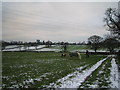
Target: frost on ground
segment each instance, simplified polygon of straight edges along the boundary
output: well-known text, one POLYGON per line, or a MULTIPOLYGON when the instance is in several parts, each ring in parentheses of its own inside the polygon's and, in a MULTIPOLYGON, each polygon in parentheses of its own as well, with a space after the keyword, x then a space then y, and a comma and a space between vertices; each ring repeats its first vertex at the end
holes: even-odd
POLYGON ((45 48, 43 48, 43 49, 35 50, 36 51, 53 51, 58 52, 62 50, 57 49, 45 48))
POLYGON ((118 77, 119 73, 118 75, 118 69, 117 65, 115 61, 115 58, 112 58, 111 63, 112 67, 111 68, 111 74, 110 78, 111 84, 111 88, 119 88, 119 77, 118 79, 119 75, 118 77))
POLYGON ((23 45, 19 46, 15 45, 13 46, 8 46, 3 50, 1 51, 22 51, 26 50, 31 51, 53 51, 58 52, 62 50, 60 49, 55 49, 49 48, 45 48, 45 45, 41 45, 37 46, 37 50, 35 46, 25 47, 23 45), (10 49, 10 47, 11 47, 11 48, 10 49))
POLYGON ((102 64, 102 66, 100 66, 100 68, 98 68, 98 70, 97 69, 95 73, 92 73, 89 77, 84 83, 82 83, 82 85, 80 86, 80 88, 86 88, 87 87, 87 88, 110 88, 109 83, 110 83, 109 77, 108 77, 108 72, 111 70, 109 68, 105 68, 108 67, 108 66, 110 62, 106 61, 105 63, 102 64), (98 72, 96 73, 96 72, 98 72), (92 81, 91 81, 92 80, 92 81))
MULTIPOLYGON (((73 72, 75 73, 70 74, 65 77, 63 77, 63 78, 58 80, 58 81, 55 82, 57 83, 52 83, 47 87, 61 88, 78 88, 81 84, 82 83, 84 82, 87 77, 91 75, 91 73, 97 69, 107 58, 104 58, 104 59, 98 62, 90 68, 86 70, 84 70, 80 73, 79 71, 73 72), (68 77, 72 76, 71 77, 71 78, 68 77)), ((83 66, 82 68, 84 68, 83 66)))
MULTIPOLYGON (((11 82, 11 84, 14 84, 8 88, 21 88, 19 87, 24 88, 29 88, 30 85, 33 84, 31 85, 35 84, 36 81, 42 81, 43 79, 44 78, 45 78, 49 75, 53 73, 45 73, 39 77, 35 78, 31 78, 27 79, 20 83, 15 82, 17 81, 11 82)), ((4 87, 7 85, 3 84, 3 88, 4 87)), ((5 77, 4 76, 4 78, 5 78, 5 77)), ((6 78, 7 78, 7 77, 6 76, 6 78)))
MULTIPOLYGON (((36 48, 35 46, 26 47, 22 45, 21 46, 17 45, 9 45, 11 46, 6 46, 4 50, 1 51, 17 51, 30 50, 36 50, 36 48)), ((40 49, 45 47, 45 45, 39 45, 38 47, 37 45, 37 49, 40 49)))
POLYGON ((17 45, 8 45, 10 46, 6 46, 5 49, 17 48, 19 46, 17 45))
MULTIPOLYGON (((86 52, 86 49, 82 49, 80 50, 72 50, 73 52, 77 51, 82 52, 86 52)), ((104 50, 97 50, 97 52, 108 52, 110 51, 104 50)), ((87 50, 90 52, 96 52, 93 50, 87 50)))

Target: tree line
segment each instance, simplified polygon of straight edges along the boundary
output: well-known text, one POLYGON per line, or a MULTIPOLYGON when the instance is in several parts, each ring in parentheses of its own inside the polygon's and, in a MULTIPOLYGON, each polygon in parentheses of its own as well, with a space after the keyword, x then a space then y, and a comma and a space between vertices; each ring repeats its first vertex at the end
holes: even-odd
POLYGON ((120 49, 120 10, 119 10, 115 8, 108 8, 105 12, 105 16, 103 21, 105 22, 105 27, 106 27, 109 32, 110 30, 110 34, 105 35, 105 38, 103 38, 97 35, 94 35, 88 38, 88 44, 91 45, 91 49, 92 47, 95 51, 95 53, 97 49, 100 48, 107 48, 110 52, 110 53, 114 52, 115 48, 120 49))
POLYGON ((34 46, 36 49, 38 45, 45 45, 47 47, 51 47, 51 45, 85 45, 88 43, 85 43, 85 41, 77 43, 75 42, 72 43, 66 42, 61 41, 63 42, 53 42, 49 40, 47 41, 42 40, 44 41, 37 40, 34 42, 30 42, 16 41, 2 41, 0 42, 1 44, 2 50, 4 50, 6 46, 13 45, 18 45, 20 47, 23 45, 26 49, 28 47, 29 49, 30 46, 34 46))
POLYGON ((100 48, 105 48, 109 50, 111 54, 112 53, 114 52, 116 48, 120 48, 120 13, 117 9, 109 8, 108 8, 105 13, 105 16, 103 21, 105 22, 105 25, 108 31, 110 31, 110 34, 106 35, 105 36, 104 38, 97 35, 93 35, 88 38, 88 42, 86 44, 84 41, 80 43, 76 43, 60 42, 55 42, 49 41, 49 40, 45 42, 43 39, 42 43, 40 40, 36 40, 36 42, 30 42, 14 41, 9 42, 3 41, 2 42, 2 49, 6 49, 4 48, 8 45, 23 45, 27 47, 34 46, 37 48, 38 45, 47 45, 45 46, 50 47, 52 45, 63 45, 65 48, 66 51, 67 49, 66 45, 90 45, 91 48, 95 50, 95 52, 100 48))

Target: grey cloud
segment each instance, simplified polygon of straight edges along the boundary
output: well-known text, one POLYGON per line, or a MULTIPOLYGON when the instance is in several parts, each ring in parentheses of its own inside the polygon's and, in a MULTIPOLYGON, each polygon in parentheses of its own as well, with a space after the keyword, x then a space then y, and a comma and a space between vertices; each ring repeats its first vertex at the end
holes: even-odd
POLYGON ((107 8, 112 7, 117 7, 117 3, 111 2, 113 3, 34 3, 30 2, 32 3, 3 3, 3 8, 2 12, 3 16, 3 39, 6 40, 24 40, 28 41, 38 39, 46 40, 51 39, 49 40, 57 41, 62 40, 62 41, 66 40, 71 41, 81 41, 85 40, 86 41, 89 36, 95 34, 103 35, 103 34, 107 32, 103 27, 104 23, 103 22, 104 13, 107 8))

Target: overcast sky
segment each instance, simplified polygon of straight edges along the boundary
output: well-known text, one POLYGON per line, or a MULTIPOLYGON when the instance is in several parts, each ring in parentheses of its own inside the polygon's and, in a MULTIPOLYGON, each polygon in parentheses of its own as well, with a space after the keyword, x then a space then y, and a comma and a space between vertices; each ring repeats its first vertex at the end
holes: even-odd
POLYGON ((3 40, 7 40, 9 41, 13 40, 30 41, 34 41, 37 39, 43 40, 48 41, 46 40, 57 41, 61 41, 76 42, 87 41, 87 38, 93 35, 97 35, 102 36, 108 32, 109 31, 105 30, 104 24, 106 24, 103 21, 105 10, 110 7, 115 8, 119 7, 117 2, 91 2, 66 2, 48 2, 50 3, 44 2, 18 2, 5 2, 3 3, 2 4, 2 25, 3 25, 2 29, 3 40))

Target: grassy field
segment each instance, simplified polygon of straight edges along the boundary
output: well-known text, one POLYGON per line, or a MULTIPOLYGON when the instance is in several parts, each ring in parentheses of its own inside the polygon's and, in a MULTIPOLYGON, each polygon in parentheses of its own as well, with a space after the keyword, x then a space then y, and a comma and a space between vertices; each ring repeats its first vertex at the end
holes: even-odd
POLYGON ((97 62, 105 57, 106 56, 99 56, 91 55, 90 58, 86 58, 86 57, 83 53, 82 56, 81 54, 82 58, 81 60, 76 57, 68 57, 70 56, 64 57, 60 57, 61 53, 49 52, 44 53, 30 52, 3 52, 2 57, 2 64, 3 74, 2 72, 3 78, 2 76, 3 84, 3 88, 18 87, 23 87, 27 88, 28 87, 33 88, 37 88, 37 87, 41 88, 46 85, 48 85, 65 76, 70 73, 74 72, 77 68, 81 66, 88 65, 86 68, 88 68, 90 67, 97 62))

